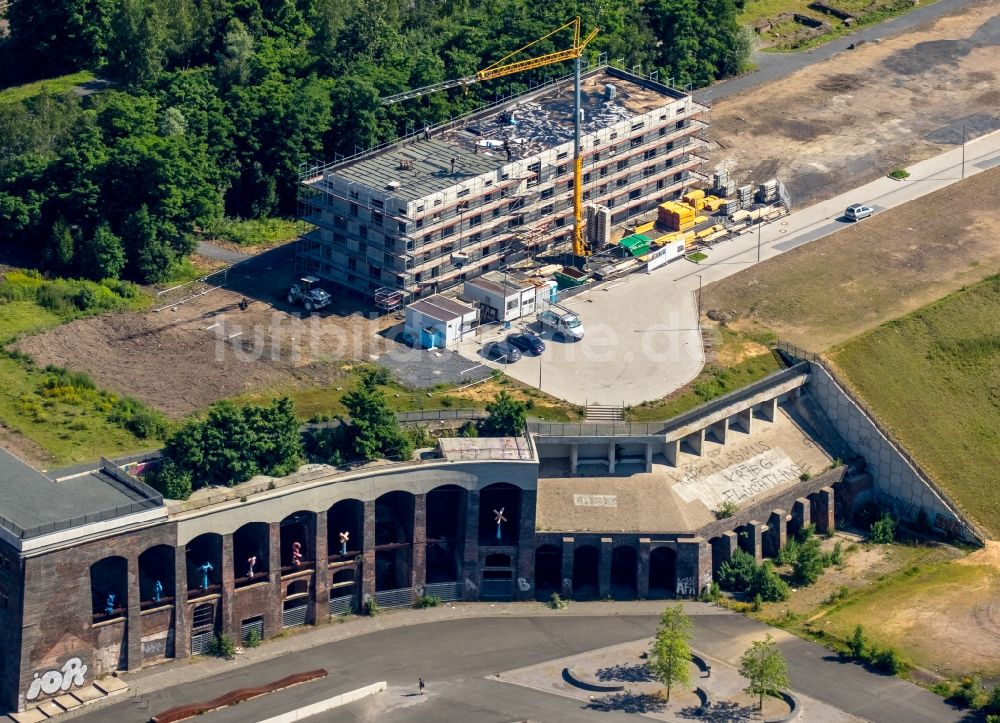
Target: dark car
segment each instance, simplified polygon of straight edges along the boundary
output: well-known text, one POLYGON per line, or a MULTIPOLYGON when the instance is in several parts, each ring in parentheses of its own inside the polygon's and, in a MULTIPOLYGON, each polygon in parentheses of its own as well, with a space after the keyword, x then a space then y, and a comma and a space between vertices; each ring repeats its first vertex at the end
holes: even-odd
POLYGON ((521 353, 517 348, 506 341, 502 340, 486 344, 483 349, 483 353, 486 358, 497 361, 503 361, 506 363, 517 362, 521 357, 521 353))
POLYGON ((536 356, 541 354, 545 349, 545 344, 539 336, 531 333, 518 333, 508 335, 506 339, 507 343, 526 353, 530 353, 536 356))

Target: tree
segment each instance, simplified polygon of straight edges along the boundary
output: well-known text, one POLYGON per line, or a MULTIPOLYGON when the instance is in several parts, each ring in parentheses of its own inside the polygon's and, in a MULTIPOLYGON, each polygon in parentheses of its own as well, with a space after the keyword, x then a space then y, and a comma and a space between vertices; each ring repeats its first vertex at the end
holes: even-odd
POLYGON ((807 585, 814 584, 824 569, 824 557, 821 551, 819 540, 812 535, 798 546, 798 551, 793 564, 794 577, 802 584, 807 585))
POLYGON ((484 433, 488 436, 501 437, 507 437, 518 436, 523 433, 526 426, 526 412, 527 408, 525 404, 516 400, 506 391, 500 391, 494 400, 486 405, 486 410, 489 415, 483 424, 484 433))
POLYGON ((849 650, 854 658, 860 659, 863 657, 868 645, 863 626, 859 623, 855 628, 852 636, 848 643, 849 650))
POLYGON ((79 254, 79 266, 82 273, 90 278, 97 280, 117 278, 125 266, 125 256, 121 239, 112 232, 107 223, 103 223, 97 229, 88 243, 81 246, 79 254))
POLYGON ((389 407, 383 393, 378 387, 376 375, 365 375, 359 389, 345 394, 343 398, 343 403, 350 413, 354 451, 363 459, 367 461, 383 456, 407 459, 412 455, 413 449, 411 440, 402 430, 395 415, 389 407))
POLYGON ((669 703, 671 691, 674 686, 690 684, 690 669, 691 655, 690 644, 693 624, 690 618, 684 614, 682 606, 678 604, 666 608, 662 614, 660 623, 647 664, 654 676, 666 687, 667 693, 666 699, 669 703))
POLYGON ((877 544, 887 544, 893 541, 895 537, 895 520, 889 512, 884 512, 881 518, 871 525, 870 541, 877 544))
POLYGON ((765 694, 776 694, 789 686, 787 665, 781 653, 770 634, 762 641, 754 641, 741 658, 740 674, 749 681, 749 686, 745 688, 745 692, 759 697, 759 710, 763 710, 763 699, 765 694))

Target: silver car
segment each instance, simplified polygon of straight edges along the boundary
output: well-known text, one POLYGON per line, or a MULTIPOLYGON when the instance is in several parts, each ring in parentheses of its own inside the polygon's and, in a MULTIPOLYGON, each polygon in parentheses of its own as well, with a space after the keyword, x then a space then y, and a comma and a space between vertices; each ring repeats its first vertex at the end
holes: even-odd
POLYGON ((860 204, 854 204, 847 208, 844 215, 850 220, 855 221, 859 221, 872 215, 874 210, 869 206, 860 204))

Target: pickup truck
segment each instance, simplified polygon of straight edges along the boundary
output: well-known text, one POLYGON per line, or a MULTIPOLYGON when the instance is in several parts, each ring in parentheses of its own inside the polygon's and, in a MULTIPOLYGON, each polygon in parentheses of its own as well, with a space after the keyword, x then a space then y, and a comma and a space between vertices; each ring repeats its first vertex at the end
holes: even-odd
POLYGON ((548 330, 555 336, 559 336, 570 341, 581 340, 584 336, 584 327, 579 318, 571 312, 560 310, 546 310, 536 316, 543 332, 548 330))

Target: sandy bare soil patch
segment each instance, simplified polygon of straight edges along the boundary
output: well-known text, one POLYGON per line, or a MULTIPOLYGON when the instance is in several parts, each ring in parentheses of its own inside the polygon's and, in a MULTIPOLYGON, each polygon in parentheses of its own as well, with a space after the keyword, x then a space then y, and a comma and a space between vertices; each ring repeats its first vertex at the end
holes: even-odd
POLYGON ((333 361, 367 359, 389 343, 378 333, 394 322, 390 317, 373 318, 349 302, 339 302, 306 318, 295 308, 285 303, 283 296, 293 277, 289 265, 235 284, 233 289, 220 289, 183 304, 157 312, 121 313, 76 321, 21 341, 15 346, 42 364, 55 364, 90 373, 100 386, 142 399, 171 416, 180 417, 217 400, 261 388, 281 388, 327 383, 342 373, 333 361), (237 306, 243 297, 252 303, 245 312, 237 306))
POLYGON ((859 224, 793 250, 706 287, 703 298, 703 309, 735 312, 740 319, 734 326, 763 324, 784 339, 818 352, 892 319, 908 313, 963 286, 1000 271, 1000 167, 971 177, 936 193, 872 217, 859 224))
POLYGON ((800 207, 858 186, 890 171, 934 155, 961 142, 963 121, 971 138, 1000 127, 1000 19, 995 2, 976 2, 959 12, 876 44, 869 43, 837 54, 828 61, 811 66, 784 79, 715 103, 711 113, 711 137, 717 144, 710 157, 711 165, 722 164, 732 168, 737 179, 759 182, 775 176, 786 182, 793 204, 800 207))

